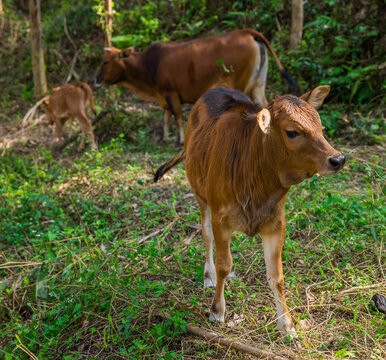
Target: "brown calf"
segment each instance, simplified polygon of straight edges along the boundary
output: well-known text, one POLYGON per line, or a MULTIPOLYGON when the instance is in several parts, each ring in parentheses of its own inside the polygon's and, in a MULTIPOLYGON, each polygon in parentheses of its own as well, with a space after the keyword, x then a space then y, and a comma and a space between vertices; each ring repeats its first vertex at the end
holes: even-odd
POLYGON ((108 85, 119 84, 129 89, 136 95, 145 100, 157 102, 164 110, 164 125, 163 129, 164 139, 168 136, 170 118, 172 113, 177 120, 179 143, 183 144, 183 124, 181 103, 195 103, 200 96, 209 89, 220 87, 233 88, 252 95, 254 101, 263 106, 266 106, 265 88, 268 68, 267 49, 271 52, 282 74, 296 91, 299 91, 298 85, 286 71, 280 62, 267 39, 260 33, 251 29, 244 29, 215 36, 208 37, 185 42, 161 43, 152 44, 145 52, 135 52, 133 47, 123 50, 112 48, 105 49, 105 55, 100 69, 95 80, 96 85, 104 84, 108 85))
POLYGON ((330 86, 320 86, 298 98, 291 95, 277 96, 265 109, 253 103, 242 92, 225 89, 214 89, 203 95, 194 106, 189 117, 185 136, 185 149, 158 170, 155 176, 155 182, 167 171, 186 158, 185 164, 188 178, 201 209, 201 218, 203 235, 206 241, 206 258, 204 274, 204 287, 216 286, 210 318, 214 320, 223 321, 225 312, 224 282, 232 268, 232 257, 230 251, 231 230, 242 231, 251 237, 259 232, 262 238, 268 281, 274 295, 278 318, 278 327, 280 331, 294 332, 294 326, 287 309, 284 294, 284 283, 281 256, 286 224, 284 206, 286 195, 291 185, 295 185, 317 173, 324 175, 334 174, 343 167, 346 158, 330 146, 323 136, 321 122, 316 109, 322 104, 330 89, 330 86), (216 247, 216 263, 213 262, 213 239, 216 247))
POLYGON ((55 125, 56 133, 59 140, 61 140, 63 136, 63 127, 66 121, 70 118, 77 118, 80 122, 82 133, 81 141, 77 150, 83 150, 85 146, 84 139, 88 132, 92 148, 97 148, 92 129, 92 124, 87 115, 87 102, 89 102, 90 108, 95 114, 96 112, 93 101, 93 96, 92 91, 88 84, 81 82, 67 84, 61 87, 57 87, 53 89, 48 100, 44 100, 45 112, 49 122, 55 125))

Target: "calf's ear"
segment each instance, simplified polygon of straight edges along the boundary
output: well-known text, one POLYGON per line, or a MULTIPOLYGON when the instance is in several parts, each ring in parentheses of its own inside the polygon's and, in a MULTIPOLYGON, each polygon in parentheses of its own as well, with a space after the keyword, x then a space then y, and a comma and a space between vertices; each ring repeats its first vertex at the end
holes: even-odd
POLYGON ((330 86, 328 85, 321 85, 310 91, 302 95, 300 98, 307 102, 316 109, 317 109, 323 104, 324 100, 330 91, 330 86))
POLYGON ((269 109, 263 108, 257 115, 257 120, 260 127, 263 132, 263 133, 267 134, 269 131, 271 122, 271 118, 270 113, 268 110, 269 109))
POLYGON ((43 100, 43 102, 42 102, 44 106, 48 106, 49 102, 48 100, 43 100))

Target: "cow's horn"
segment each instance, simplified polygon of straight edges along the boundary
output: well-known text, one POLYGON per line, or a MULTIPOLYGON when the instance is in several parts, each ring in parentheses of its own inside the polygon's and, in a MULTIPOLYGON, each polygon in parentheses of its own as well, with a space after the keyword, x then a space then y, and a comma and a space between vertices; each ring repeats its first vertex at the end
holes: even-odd
POLYGON ((103 51, 107 52, 111 52, 112 51, 110 47, 107 47, 103 49, 105 50, 103 51))

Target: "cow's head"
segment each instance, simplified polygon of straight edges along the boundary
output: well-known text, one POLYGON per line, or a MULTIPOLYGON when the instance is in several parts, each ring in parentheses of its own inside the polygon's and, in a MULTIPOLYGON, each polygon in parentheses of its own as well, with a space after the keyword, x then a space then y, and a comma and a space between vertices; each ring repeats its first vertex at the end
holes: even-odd
POLYGON ((47 121, 48 121, 49 125, 53 125, 54 123, 52 116, 52 114, 50 108, 50 104, 49 100, 44 99, 42 103, 44 108, 45 113, 47 121))
POLYGON ((321 121, 316 109, 320 107, 330 90, 330 86, 320 86, 298 98, 291 95, 277 96, 270 107, 259 112, 257 117, 260 128, 264 132, 271 143, 276 154, 274 159, 280 180, 283 186, 288 186, 296 184, 318 173, 322 175, 332 175, 339 171, 345 163, 345 157, 328 143, 323 135, 321 121))
POLYGON ((104 48, 105 53, 102 62, 102 64, 94 80, 94 86, 102 86, 102 84, 108 85, 112 85, 120 82, 124 80, 125 66, 124 59, 129 57, 132 52, 134 52, 134 47, 132 47, 122 50, 113 47, 109 48, 104 48))

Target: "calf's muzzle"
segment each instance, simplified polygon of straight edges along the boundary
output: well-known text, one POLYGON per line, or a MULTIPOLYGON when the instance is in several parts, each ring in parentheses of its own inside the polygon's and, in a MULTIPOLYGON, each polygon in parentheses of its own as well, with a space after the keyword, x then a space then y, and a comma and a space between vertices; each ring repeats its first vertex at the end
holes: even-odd
POLYGON ((102 79, 100 75, 98 75, 93 79, 93 83, 94 87, 102 87, 103 83, 102 84, 102 79))
POLYGON ((343 167, 343 166, 345 162, 345 156, 342 154, 337 155, 339 156, 335 156, 328 159, 329 164, 331 168, 331 169, 336 171, 343 167))

